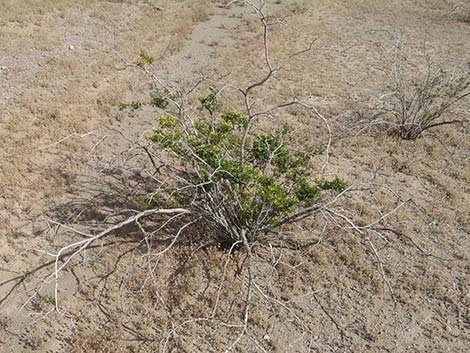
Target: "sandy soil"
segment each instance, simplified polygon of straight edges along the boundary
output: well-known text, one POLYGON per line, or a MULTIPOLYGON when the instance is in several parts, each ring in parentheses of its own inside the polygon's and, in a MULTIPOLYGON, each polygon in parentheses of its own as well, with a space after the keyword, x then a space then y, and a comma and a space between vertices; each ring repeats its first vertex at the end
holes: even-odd
MULTIPOLYGON (((203 73, 218 81, 243 85, 263 73, 261 32, 248 7, 235 5, 225 10, 213 2, 192 1, 0 0, 0 47, 0 264, 0 352, 157 352, 163 348, 159 338, 168 323, 151 289, 145 286, 145 259, 132 234, 121 234, 120 240, 90 253, 63 275, 60 296, 63 313, 54 313, 53 283, 43 284, 41 280, 50 267, 23 278, 24 274, 52 259, 47 253, 70 241, 70 235, 60 231, 46 218, 70 224, 95 224, 114 220, 110 215, 131 205, 149 181, 133 169, 140 164, 128 144, 153 126, 153 114, 145 110, 130 112, 117 110, 119 101, 148 100, 151 80, 143 71, 126 64, 135 63, 143 48, 156 59, 149 69, 180 87, 187 87, 203 73)), ((470 344, 469 278, 470 228, 470 138, 462 127, 450 126, 429 133, 415 142, 401 141, 374 130, 359 134, 355 127, 360 113, 367 117, 372 102, 386 90, 388 64, 383 55, 401 36, 410 64, 417 72, 424 66, 423 49, 436 64, 470 66, 470 28, 467 3, 431 0, 390 1, 330 0, 290 1, 270 1, 269 12, 288 16, 286 24, 278 27, 271 34, 272 59, 278 61, 316 39, 313 51, 289 61, 274 81, 258 92, 259 107, 282 101, 293 95, 306 96, 330 119, 334 137, 329 165, 321 172, 322 159, 314 167, 325 176, 343 175, 351 183, 367 182, 382 186, 353 194, 342 205, 359 224, 367 224, 407 201, 399 210, 380 224, 382 235, 372 239, 381 259, 379 264, 368 240, 346 230, 330 229, 317 244, 283 253, 275 272, 265 269, 261 282, 270 284, 273 296, 295 310, 275 310, 261 301, 256 306, 250 323, 253 334, 267 352, 464 352, 470 344), (397 299, 396 307, 379 268, 381 264, 397 299)), ((199 229, 161 264, 158 282, 178 319, 207 314, 213 304, 226 255, 219 248, 200 247, 205 229, 199 229)), ((187 326, 172 352, 222 352, 239 333, 235 329, 197 322, 187 326)), ((295 125, 304 140, 318 144, 326 142, 323 122, 296 108, 277 118, 295 125)), ((219 315, 236 318, 237 298, 243 290, 237 267, 244 260, 236 257, 228 273, 231 285, 225 288, 219 315)), ((322 221, 313 218, 290 230, 299 234, 317 234, 322 221)), ((261 353, 262 349, 245 337, 233 351, 261 353)), ((237 96, 224 94, 227 108, 237 108, 237 96)))

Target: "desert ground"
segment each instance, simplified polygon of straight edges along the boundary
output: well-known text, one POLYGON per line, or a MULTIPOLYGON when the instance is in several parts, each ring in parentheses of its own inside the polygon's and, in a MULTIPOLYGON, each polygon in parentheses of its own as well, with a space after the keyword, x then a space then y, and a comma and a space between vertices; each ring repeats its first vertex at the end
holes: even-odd
MULTIPOLYGON (((449 116, 462 122, 429 129, 416 140, 402 140, 376 122, 379 102, 389 94, 394 62, 402 60, 410 80, 418 78, 432 64, 470 74, 470 3, 465 0, 269 0, 263 10, 274 20, 269 33, 270 62, 283 66, 268 83, 256 90, 253 103, 261 111, 299 96, 319 114, 294 106, 258 120, 261 132, 288 122, 298 134, 297 143, 312 147, 328 145, 327 152, 312 161, 311 170, 322 179, 340 176, 354 187, 335 207, 340 219, 317 214, 285 228, 286 234, 315 241, 275 247, 259 246, 257 277, 246 325, 242 327, 247 284, 244 269, 246 257, 217 243, 204 226, 191 227, 162 257, 151 277, 148 270, 147 248, 137 228, 124 227, 73 258, 61 257, 59 263, 68 262, 58 279, 54 278, 54 253, 81 238, 77 231, 93 234, 121 221, 129 209, 138 209, 137 199, 153 191, 157 177, 142 172, 150 162, 138 146, 154 128, 156 112, 146 106, 156 78, 196 97, 212 86, 222 89, 223 110, 242 110, 244 102, 232 87, 246 87, 266 74, 262 25, 249 3, 187 0, 0 0, 0 352, 81 352, 467 352, 470 344, 470 149, 468 96, 449 116), (120 102, 144 102, 138 109, 119 109, 120 102), (142 65, 142 50, 154 59, 142 65)), ((171 240, 171 230, 162 230, 154 236, 171 240)))

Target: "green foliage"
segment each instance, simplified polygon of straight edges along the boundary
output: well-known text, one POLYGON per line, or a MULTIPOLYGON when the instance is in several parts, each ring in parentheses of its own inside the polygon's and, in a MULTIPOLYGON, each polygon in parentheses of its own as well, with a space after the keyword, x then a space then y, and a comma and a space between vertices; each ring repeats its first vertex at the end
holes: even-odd
POLYGON ((139 60, 138 64, 142 66, 146 64, 151 64, 154 62, 154 58, 148 54, 145 50, 141 50, 140 54, 139 55, 139 60))
POLYGON ((142 103, 139 101, 134 101, 130 103, 130 107, 134 110, 140 109, 142 107, 142 103))
POLYGON ((330 181, 323 179, 317 179, 316 183, 317 183, 318 187, 323 190, 334 190, 340 192, 344 191, 348 186, 348 184, 342 179, 337 176, 332 180, 330 181))
POLYGON ((296 186, 294 190, 295 190, 295 194, 299 201, 304 203, 308 206, 312 203, 319 201, 321 194, 321 188, 315 185, 311 185, 311 184, 304 180, 300 180, 300 181, 296 186))
MULTIPOLYGON (((149 139, 154 142, 157 149, 166 151, 183 165, 186 184, 171 189, 172 197, 179 206, 194 207, 210 214, 209 218, 216 219, 221 216, 224 220, 215 222, 234 240, 240 239, 237 235, 243 231, 250 240, 255 240, 260 232, 273 226, 304 208, 312 206, 321 201, 322 190, 344 191, 348 184, 338 177, 332 180, 312 180, 309 164, 312 156, 322 152, 322 147, 309 154, 292 148, 294 135, 291 128, 287 125, 270 133, 257 133, 249 131, 244 145, 243 137, 248 126, 248 117, 238 112, 229 111, 219 115, 216 121, 203 117, 193 122, 182 116, 158 116, 158 123, 149 139)), ((205 111, 213 115, 215 106, 219 104, 212 89, 210 94, 199 99, 205 111)))
POLYGON ((323 154, 326 150, 326 146, 322 145, 321 145, 317 147, 313 150, 313 154, 315 155, 319 155, 323 154))
POLYGON ((140 207, 148 209, 157 207, 158 206, 154 199, 152 199, 148 197, 142 197, 144 198, 139 198, 135 200, 134 201, 135 204, 140 207))
POLYGON ((151 95, 151 105, 155 107, 163 109, 167 108, 167 107, 169 103, 168 99, 164 96, 158 93, 154 93, 152 94, 151 95))
POLYGON ((174 101, 181 97, 182 93, 180 92, 171 93, 168 89, 164 88, 161 92, 153 93, 151 95, 151 100, 150 104, 155 107, 162 109, 166 109, 171 101, 174 101))
POLYGON ((142 102, 138 101, 133 101, 130 103, 120 102, 118 105, 118 109, 122 111, 123 110, 127 108, 131 108, 132 110, 136 110, 141 108, 142 106, 142 102))
POLYGON ((217 96, 217 90, 213 87, 210 88, 210 92, 208 95, 200 97, 199 100, 201 104, 201 107, 206 110, 212 115, 213 114, 221 107, 221 103, 218 101, 217 96))

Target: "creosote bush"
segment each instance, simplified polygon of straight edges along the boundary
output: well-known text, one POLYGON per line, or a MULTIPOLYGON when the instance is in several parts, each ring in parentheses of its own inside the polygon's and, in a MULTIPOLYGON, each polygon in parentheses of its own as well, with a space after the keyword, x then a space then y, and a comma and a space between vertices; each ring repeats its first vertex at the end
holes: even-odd
MULTIPOLYGON (((282 287, 270 283, 283 276, 282 268, 298 268, 288 264, 293 260, 298 264, 298 256, 308 255, 309 251, 289 254, 290 247, 283 247, 287 243, 297 249, 318 239, 316 235, 304 237, 283 231, 283 226, 296 222, 317 212, 323 216, 324 222, 317 233, 327 234, 329 225, 355 231, 368 243, 377 258, 384 281, 389 287, 395 305, 396 301, 392 288, 386 278, 382 263, 368 232, 374 235, 378 233, 374 226, 402 205, 368 225, 355 225, 349 216, 332 207, 350 189, 342 178, 324 179, 314 175, 311 161, 318 155, 326 152, 324 168, 328 162, 331 134, 327 119, 304 98, 295 97, 288 101, 260 104, 260 96, 253 93, 271 79, 282 68, 271 63, 268 36, 270 26, 280 23, 263 13, 264 1, 258 6, 247 0, 262 24, 263 32, 265 71, 261 77, 244 87, 224 86, 223 91, 231 89, 243 99, 243 112, 222 109, 221 91, 211 86, 208 94, 199 98, 194 106, 193 93, 200 89, 204 79, 188 90, 177 91, 152 74, 153 91, 148 102, 121 102, 117 108, 147 111, 152 107, 159 112, 157 124, 145 143, 132 144, 125 162, 135 157, 135 151, 145 151, 151 162, 137 165, 141 174, 152 178, 160 187, 142 190, 147 196, 135 202, 145 210, 126 209, 116 215, 120 221, 104 229, 99 226, 86 233, 67 226, 63 227, 81 238, 60 248, 54 255, 54 269, 48 279, 55 280, 54 308, 59 312, 59 274, 85 251, 102 240, 133 224, 138 244, 146 247, 146 255, 130 259, 141 269, 141 259, 146 262, 146 278, 137 293, 151 293, 152 316, 160 319, 148 340, 145 331, 141 335, 142 324, 132 330, 150 344, 155 343, 164 352, 186 349, 186 343, 194 340, 196 329, 214 332, 220 327, 230 342, 225 351, 246 351, 249 343, 255 350, 269 351, 275 347, 266 338, 264 324, 256 318, 259 308, 265 307, 268 320, 287 321, 311 350, 311 340, 305 340, 312 332, 308 324, 311 313, 298 306, 294 297, 286 299, 282 287), (216 231, 220 245, 228 245, 223 265, 213 270, 211 262, 204 261, 203 268, 210 276, 202 293, 184 289, 191 298, 187 305, 180 305, 171 297, 174 283, 178 283, 186 271, 190 276, 198 272, 187 271, 190 258, 202 248, 210 255, 214 238, 191 227, 202 219, 216 231), (329 134, 327 144, 311 148, 299 142, 292 126, 276 123, 277 111, 292 106, 301 107, 324 122, 329 134), (159 264, 161 260, 185 235, 190 241, 190 256, 175 264, 170 256, 172 270, 159 264), (256 122, 269 117, 272 128, 262 131, 256 122), (192 246, 200 234, 205 241, 194 250, 192 246), (206 308, 192 307, 193 300, 200 301, 206 308), (228 285, 230 281, 238 282, 239 287, 228 285), (123 213, 131 213, 128 217, 121 219, 123 213), (231 256, 237 248, 239 256, 231 256), (167 287, 161 291, 161 284, 167 287)), ((140 63, 131 65, 149 73, 145 67, 154 61, 143 51, 140 63)), ((119 256, 115 267, 127 253, 133 257, 137 246, 119 256)), ((311 43, 306 49, 290 55, 289 59, 313 49, 311 43)), ((147 307, 143 305, 145 316, 149 317, 147 307)), ((106 280, 112 275, 113 271, 106 275, 106 280)), ((222 256, 216 255, 218 264, 222 256)), ((298 275, 306 272, 302 267, 298 275)))
MULTIPOLYGON (((235 111, 217 112, 221 106, 214 88, 208 95, 200 98, 201 111, 208 114, 194 121, 184 114, 176 115, 159 115, 158 124, 149 138, 153 142, 156 152, 168 154, 162 160, 170 158, 172 165, 181 166, 178 177, 173 178, 177 185, 165 189, 166 196, 174 206, 189 208, 200 214, 220 231, 230 243, 259 240, 259 236, 275 230, 283 224, 296 220, 316 207, 321 200, 323 190, 343 191, 347 186, 346 182, 337 177, 332 180, 314 179, 309 166, 311 158, 316 154, 322 153, 324 149, 320 147, 309 153, 292 148, 294 135, 292 128, 286 124, 268 133, 256 132, 249 123, 249 116, 235 111)), ((169 101, 158 101, 158 106, 167 108, 169 101)))
POLYGON ((406 78, 400 64, 395 64, 393 83, 390 88, 392 93, 386 96, 385 106, 384 110, 393 117, 391 131, 404 140, 413 140, 422 136, 423 132, 429 129, 444 125, 459 123, 464 121, 456 119, 448 120, 453 114, 453 109, 467 101, 470 96, 470 73, 449 72, 442 69, 435 69, 428 67, 427 73, 419 80, 412 81, 406 78))

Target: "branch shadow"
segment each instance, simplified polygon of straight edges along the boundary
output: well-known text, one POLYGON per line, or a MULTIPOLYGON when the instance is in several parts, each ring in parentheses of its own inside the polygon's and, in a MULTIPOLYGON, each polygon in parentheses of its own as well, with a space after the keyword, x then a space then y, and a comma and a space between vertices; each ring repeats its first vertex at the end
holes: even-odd
MULTIPOLYGON (((159 186, 151 176, 144 176, 139 170, 129 170, 117 168, 109 168, 97 173, 78 175, 73 185, 69 186, 70 199, 66 202, 53 204, 44 216, 55 223, 46 223, 39 232, 52 232, 54 239, 60 238, 62 242, 69 244, 84 237, 75 233, 70 229, 76 229, 88 234, 93 235, 110 227, 146 209, 136 202, 140 198, 145 197, 159 186)), ((117 229, 98 242, 90 245, 88 249, 98 251, 103 248, 120 247, 122 254, 117 255, 109 272, 100 275, 102 281, 106 281, 115 273, 121 261, 128 255, 134 251, 144 254, 147 250, 147 246, 142 228, 151 233, 160 228, 163 223, 167 220, 169 216, 156 216, 141 220, 142 229, 135 222, 117 229)), ((34 278, 39 280, 51 274, 55 263, 55 258, 44 262, 24 273, 0 282, 0 308, 21 288, 24 283, 34 278)), ((197 242, 198 252, 219 242, 216 236, 208 241, 209 233, 216 234, 206 222, 202 220, 182 231, 173 248, 185 249, 197 242)), ((168 247, 172 243, 174 235, 180 230, 183 225, 187 224, 192 216, 183 215, 172 221, 152 237, 153 247, 168 247)), ((190 262, 190 256, 186 250, 181 250, 178 258, 178 262, 174 269, 174 275, 182 274, 190 262)), ((74 252, 77 248, 72 248, 60 255, 59 263, 66 261, 74 252)))

